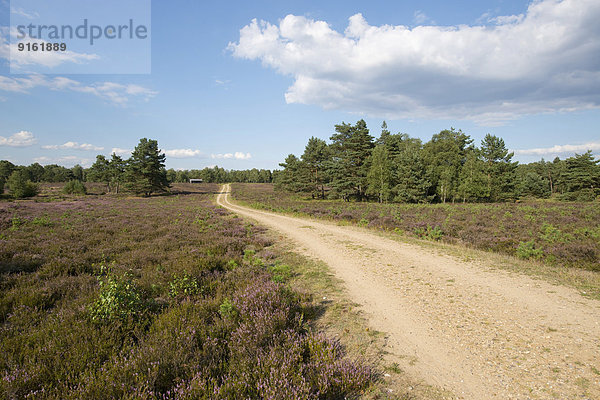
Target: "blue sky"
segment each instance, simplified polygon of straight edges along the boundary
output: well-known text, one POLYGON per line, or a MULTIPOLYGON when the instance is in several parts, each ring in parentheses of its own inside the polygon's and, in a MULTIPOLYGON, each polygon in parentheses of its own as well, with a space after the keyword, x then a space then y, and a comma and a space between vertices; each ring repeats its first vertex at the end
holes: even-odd
MULTIPOLYGON (((497 1, 294 1, 213 2, 184 1, 152 2, 151 45, 151 74, 64 74, 71 68, 102 61, 75 52, 44 71, 50 74, 11 73, 8 52, 10 16, 26 14, 35 21, 37 10, 22 8, 22 2, 0 0, 0 61, 0 157, 22 165, 37 162, 89 166, 97 154, 110 154, 114 149, 126 155, 142 137, 155 138, 167 155, 168 168, 199 168, 215 165, 236 169, 274 168, 290 153, 301 154, 310 135, 329 139, 336 123, 365 119, 375 137, 384 118, 392 132, 403 132, 426 141, 441 130, 453 127, 464 130, 478 143, 488 132, 504 138, 508 147, 517 151, 515 159, 524 162, 568 156, 591 149, 600 155, 600 25, 600 3, 596 0, 497 1)), ((114 56, 122 60, 128 54, 116 48, 114 56)))

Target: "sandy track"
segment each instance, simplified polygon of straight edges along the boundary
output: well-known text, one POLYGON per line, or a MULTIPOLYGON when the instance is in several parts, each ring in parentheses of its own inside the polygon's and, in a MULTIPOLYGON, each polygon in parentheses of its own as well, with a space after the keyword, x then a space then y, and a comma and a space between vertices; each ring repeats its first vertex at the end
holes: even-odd
POLYGON ((218 204, 240 215, 251 218, 291 239, 298 247, 298 252, 325 262, 338 277, 343 280, 351 300, 361 305, 372 327, 389 335, 392 357, 408 373, 431 384, 450 390, 461 399, 600 399, 600 302, 584 298, 573 290, 526 277, 489 269, 420 247, 387 239, 365 229, 260 211, 231 203, 228 198, 229 184, 217 198, 218 204))

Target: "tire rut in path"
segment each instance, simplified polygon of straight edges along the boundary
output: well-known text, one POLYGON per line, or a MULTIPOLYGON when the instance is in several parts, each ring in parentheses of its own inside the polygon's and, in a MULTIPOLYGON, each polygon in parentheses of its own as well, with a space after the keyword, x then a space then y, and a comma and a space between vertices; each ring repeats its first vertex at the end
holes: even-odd
POLYGON ((473 399, 547 399, 600 399, 600 302, 584 298, 573 290, 527 277, 489 269, 423 248, 387 239, 365 229, 266 212, 236 205, 229 200, 229 185, 225 185, 217 200, 218 204, 242 216, 251 218, 263 225, 286 236, 298 246, 298 252, 325 262, 336 276, 343 281, 351 300, 361 305, 371 326, 388 334, 392 359, 411 375, 428 383, 452 391, 458 398, 473 399))

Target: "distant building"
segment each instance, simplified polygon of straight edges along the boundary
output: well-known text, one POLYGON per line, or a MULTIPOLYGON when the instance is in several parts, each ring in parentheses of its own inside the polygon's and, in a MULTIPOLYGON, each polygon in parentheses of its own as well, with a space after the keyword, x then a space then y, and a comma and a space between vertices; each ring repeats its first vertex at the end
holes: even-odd
POLYGON ((201 179, 189 179, 189 183, 201 183, 204 181, 201 179))

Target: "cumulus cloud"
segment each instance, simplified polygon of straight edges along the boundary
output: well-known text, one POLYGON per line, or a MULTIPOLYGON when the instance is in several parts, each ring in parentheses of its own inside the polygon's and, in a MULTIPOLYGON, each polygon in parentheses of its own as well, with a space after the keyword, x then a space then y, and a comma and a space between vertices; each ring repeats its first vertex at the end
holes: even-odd
POLYGON ((39 87, 43 87, 51 90, 60 91, 70 91, 89 94, 93 95, 111 103, 122 106, 128 104, 131 100, 136 99, 143 101, 147 101, 156 96, 158 92, 152 90, 135 84, 123 84, 112 82, 100 82, 89 85, 85 85, 78 81, 63 77, 56 77, 52 78, 44 75, 36 74, 24 77, 12 77, 0 76, 0 91, 27 93, 31 90, 39 87))
POLYGON ((21 131, 7 137, 0 136, 0 146, 20 147, 24 147, 31 146, 37 143, 37 140, 31 132, 25 131, 21 131))
POLYGON ((250 153, 236 152, 234 153, 215 154, 211 154, 211 158, 214 159, 235 159, 244 160, 252 158, 250 153))
MULTIPOLYGON (((525 15, 494 17, 495 25, 469 26, 371 26, 360 13, 352 16, 344 32, 335 31, 327 22, 310 19, 302 16, 288 15, 276 25, 256 19, 241 29, 239 42, 227 45, 234 57, 261 61, 263 65, 295 79, 284 95, 288 103, 315 104, 327 109, 335 109, 389 118, 436 118, 469 119, 483 125, 497 125, 526 114, 564 112, 600 107, 600 28, 600 3, 596 0, 542 0, 531 2, 525 15)), ((427 16, 416 13, 415 18, 421 20, 427 16)))
POLYGON ((178 158, 189 158, 196 157, 202 155, 202 153, 200 150, 188 149, 173 149, 171 150, 164 150, 165 155, 169 157, 178 158))
POLYGON ((45 145, 41 148, 48 149, 75 149, 73 150, 99 151, 104 149, 104 147, 95 146, 91 144, 85 143, 80 144, 72 141, 69 141, 61 145, 45 145))
POLYGON ((600 150, 600 142, 591 142, 584 144, 576 144, 556 145, 551 147, 514 150, 514 153, 518 155, 548 155, 572 153, 579 153, 579 154, 587 152, 588 150, 595 151, 600 150))

